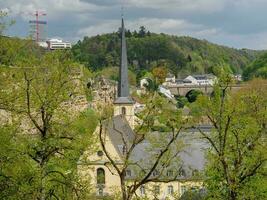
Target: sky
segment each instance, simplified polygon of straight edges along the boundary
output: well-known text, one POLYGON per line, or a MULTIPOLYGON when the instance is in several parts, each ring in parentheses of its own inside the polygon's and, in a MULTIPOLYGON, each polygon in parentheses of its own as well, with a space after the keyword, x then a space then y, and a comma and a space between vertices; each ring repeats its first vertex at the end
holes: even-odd
POLYGON ((132 30, 138 30, 140 26, 145 26, 148 31, 159 33, 163 33, 181 36, 189 36, 201 39, 205 39, 214 43, 237 48, 262 49, 267 49, 267 14, 266 10, 267 6, 267 0, 0 0, 0 9, 9 13, 9 17, 15 19, 16 23, 5 33, 12 36, 25 37, 29 36, 29 26, 28 21, 35 18, 31 15, 37 10, 44 11, 48 14, 40 18, 47 21, 47 36, 50 38, 58 37, 70 42, 74 43, 79 40, 82 40, 84 36, 93 36, 99 34, 117 31, 120 25, 121 11, 122 4, 124 7, 125 28, 132 30))

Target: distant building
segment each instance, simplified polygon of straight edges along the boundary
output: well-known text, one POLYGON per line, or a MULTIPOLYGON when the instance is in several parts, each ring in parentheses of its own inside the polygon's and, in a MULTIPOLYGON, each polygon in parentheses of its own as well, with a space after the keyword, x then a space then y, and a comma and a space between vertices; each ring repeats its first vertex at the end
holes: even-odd
POLYGON ((71 43, 67 42, 62 41, 64 40, 58 39, 52 38, 54 39, 51 39, 47 41, 47 46, 48 44, 47 48, 51 50, 64 49, 70 49, 72 47, 71 43))
POLYGON ((238 82, 241 82, 243 79, 241 74, 236 74, 234 75, 233 76, 234 80, 238 82))
POLYGON ((188 76, 183 80, 184 84, 189 85, 208 85, 212 86, 214 83, 216 79, 216 76, 215 76, 211 74, 205 74, 203 75, 190 75, 188 76))
POLYGON ((44 48, 47 49, 48 47, 48 43, 46 42, 38 42, 38 44, 39 46, 44 48))
POLYGON ((174 75, 170 73, 168 73, 165 79, 165 82, 170 82, 175 83, 176 78, 175 75, 174 75))
POLYGON ((175 75, 174 75, 170 73, 168 73, 165 79, 165 82, 161 85, 166 86, 167 86, 167 87, 176 85, 176 79, 175 75))

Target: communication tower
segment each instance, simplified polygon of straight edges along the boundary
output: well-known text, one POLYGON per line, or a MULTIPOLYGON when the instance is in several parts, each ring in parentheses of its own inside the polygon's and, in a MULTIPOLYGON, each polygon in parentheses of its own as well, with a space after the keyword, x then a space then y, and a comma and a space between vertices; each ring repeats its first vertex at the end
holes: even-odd
POLYGON ((40 20, 40 18, 47 15, 46 12, 42 11, 40 11, 36 10, 35 12, 30 15, 36 16, 35 17, 35 19, 29 21, 30 27, 30 34, 33 40, 37 42, 37 43, 42 42, 44 42, 46 39, 46 31, 47 21, 43 20, 40 20))

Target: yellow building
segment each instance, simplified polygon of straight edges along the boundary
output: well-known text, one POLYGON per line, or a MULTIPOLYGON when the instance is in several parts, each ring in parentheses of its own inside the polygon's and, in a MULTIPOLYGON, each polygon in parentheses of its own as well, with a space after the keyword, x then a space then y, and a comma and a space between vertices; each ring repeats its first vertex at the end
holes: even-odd
MULTIPOLYGON (((96 194, 100 196, 107 195, 111 195, 121 190, 121 178, 113 164, 115 164, 119 169, 123 169, 127 163, 127 167, 123 174, 126 181, 129 186, 137 182, 144 177, 151 168, 151 162, 153 166, 155 156, 158 152, 151 144, 149 140, 144 140, 136 145, 128 156, 129 150, 134 142, 138 139, 138 135, 134 133, 135 120, 134 102, 130 96, 128 82, 128 74, 126 44, 124 23, 122 18, 121 58, 120 73, 117 96, 114 102, 114 115, 111 119, 104 122, 98 128, 95 133, 97 137, 96 148, 93 154, 84 155, 88 161, 85 165, 80 165, 79 169, 82 177, 90 179, 96 194)), ((177 196, 181 196, 187 189, 196 189, 202 187, 202 182, 197 174, 202 171, 205 163, 204 154, 204 149, 208 147, 195 138, 196 132, 194 135, 192 130, 192 134, 181 134, 180 139, 186 144, 182 151, 173 158, 171 164, 165 166, 162 162, 160 167, 155 168, 148 178, 150 180, 145 184, 138 187, 135 195, 142 197, 147 197, 150 199, 173 199, 177 196)), ((162 137, 158 131, 153 133, 149 133, 150 137, 162 137)))

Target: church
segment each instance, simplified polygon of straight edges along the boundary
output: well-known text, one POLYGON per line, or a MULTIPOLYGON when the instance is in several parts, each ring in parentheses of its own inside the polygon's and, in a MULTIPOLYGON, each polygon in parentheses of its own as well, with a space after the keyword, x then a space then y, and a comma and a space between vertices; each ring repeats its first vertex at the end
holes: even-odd
MULTIPOLYGON (((182 134, 181 139, 187 144, 183 150, 175 157, 179 157, 179 166, 174 164, 170 167, 167 167, 159 172, 155 169, 147 177, 151 180, 144 183, 147 184, 137 185, 143 177, 145 172, 144 168, 149 168, 149 163, 153 162, 153 154, 154 150, 151 150, 150 144, 146 139, 134 146, 133 144, 138 140, 138 136, 135 132, 136 123, 138 119, 135 115, 134 102, 133 98, 131 98, 129 89, 127 51, 125 33, 124 21, 122 17, 121 34, 121 58, 119 74, 119 81, 117 91, 117 96, 113 104, 114 109, 114 113, 112 118, 102 122, 94 133, 97 137, 96 148, 93 153, 83 156, 87 156, 88 164, 80 165, 79 170, 82 177, 90 179, 94 191, 97 196, 108 196, 117 193, 121 193, 121 185, 125 180, 129 186, 135 184, 136 188, 134 195, 137 197, 145 197, 149 199, 176 199, 184 194, 187 190, 198 190, 202 189, 202 179, 196 176, 196 172, 203 171, 205 163, 205 149, 207 149, 207 145, 195 138, 196 134, 193 129, 191 134, 182 134), (118 173, 118 170, 123 170, 123 173, 118 173), (128 155, 129 149, 131 149, 131 154, 128 155), (175 171, 180 173, 174 176, 175 171), (144 173, 140 173, 143 169, 144 173)), ((152 134, 159 135, 160 133, 154 133, 152 134)))

